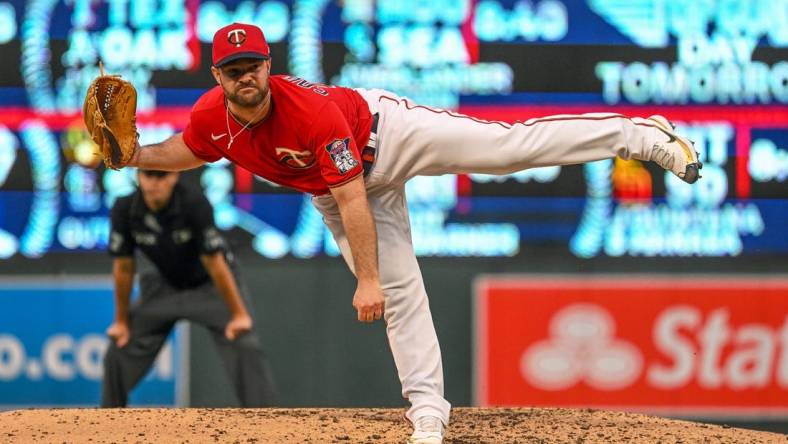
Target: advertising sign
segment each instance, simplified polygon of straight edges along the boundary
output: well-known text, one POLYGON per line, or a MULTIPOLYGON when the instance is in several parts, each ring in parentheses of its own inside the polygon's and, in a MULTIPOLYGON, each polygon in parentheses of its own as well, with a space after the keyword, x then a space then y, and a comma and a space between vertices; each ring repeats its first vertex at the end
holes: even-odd
POLYGON ((529 277, 492 277, 478 280, 476 298, 475 392, 477 404, 484 406, 552 406, 610 408, 695 414, 746 415, 788 415, 788 277, 706 278, 654 276, 589 278, 562 276, 548 279, 529 277))
MULTIPOLYGON (((111 322, 114 311, 113 293, 110 279, 46 277, 37 276, 35 281, 3 278, 0 282, 0 408, 27 406, 99 406, 100 400, 104 353, 109 341, 104 332, 111 322)), ((129 405, 177 405, 176 382, 180 369, 180 356, 183 350, 177 334, 166 342, 151 371, 130 395, 129 405)))

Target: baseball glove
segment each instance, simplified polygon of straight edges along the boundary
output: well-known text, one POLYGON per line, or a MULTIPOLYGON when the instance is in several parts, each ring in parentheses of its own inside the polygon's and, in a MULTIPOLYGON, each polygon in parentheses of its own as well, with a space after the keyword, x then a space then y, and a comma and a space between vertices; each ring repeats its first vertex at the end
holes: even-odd
POLYGON ((132 84, 116 75, 105 75, 102 64, 100 67, 100 75, 91 84, 86 95, 83 108, 83 118, 93 141, 98 145, 99 154, 108 168, 119 169, 129 163, 138 146, 138 135, 136 127, 136 104, 137 96, 136 91, 132 84))

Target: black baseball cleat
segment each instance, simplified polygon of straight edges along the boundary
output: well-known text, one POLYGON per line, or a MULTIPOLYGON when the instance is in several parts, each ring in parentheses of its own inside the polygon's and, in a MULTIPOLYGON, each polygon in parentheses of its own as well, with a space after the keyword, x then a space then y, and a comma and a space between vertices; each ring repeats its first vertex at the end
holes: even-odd
POLYGON ((684 181, 691 184, 697 181, 700 177, 699 171, 702 167, 702 163, 698 160, 698 154, 694 148, 694 142, 676 134, 673 125, 664 117, 659 115, 655 115, 647 118, 657 124, 654 126, 667 136, 667 140, 658 142, 653 145, 647 159, 656 163, 666 170, 669 170, 684 181))

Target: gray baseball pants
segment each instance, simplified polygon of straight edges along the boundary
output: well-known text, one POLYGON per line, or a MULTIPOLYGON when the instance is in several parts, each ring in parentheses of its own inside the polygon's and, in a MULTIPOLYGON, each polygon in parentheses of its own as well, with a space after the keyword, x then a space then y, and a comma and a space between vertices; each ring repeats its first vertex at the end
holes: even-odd
MULTIPOLYGON (((370 137, 377 149, 375 163, 366 179, 369 204, 376 223, 379 257, 379 270, 385 301, 385 318, 387 335, 402 386, 402 395, 412 403, 406 415, 411 422, 425 415, 440 417, 446 426, 449 421, 450 405, 444 396, 441 354, 430 311, 427 296, 413 248, 404 185, 407 180, 417 175, 436 175, 466 173, 506 174, 534 167, 583 163, 616 157, 648 160, 649 149, 664 136, 648 120, 607 113, 549 116, 515 124, 485 121, 447 111, 418 105, 387 91, 358 89, 373 113, 379 113, 378 132, 370 137)), ((352 256, 336 203, 330 194, 314 197, 313 202, 322 215, 349 266, 353 270, 352 256)))
MULTIPOLYGON (((254 329, 233 341, 224 338, 224 329, 230 318, 229 309, 211 281, 194 289, 178 290, 169 285, 156 271, 140 276, 140 296, 132 305, 129 314, 131 336, 129 342, 121 349, 112 340, 105 355, 101 407, 124 407, 127 403, 128 394, 149 370, 167 337, 178 320, 187 320, 205 326, 209 331, 242 407, 259 407, 273 405, 276 395, 269 363, 254 329)), ((248 309, 252 311, 245 287, 235 276, 248 309)))

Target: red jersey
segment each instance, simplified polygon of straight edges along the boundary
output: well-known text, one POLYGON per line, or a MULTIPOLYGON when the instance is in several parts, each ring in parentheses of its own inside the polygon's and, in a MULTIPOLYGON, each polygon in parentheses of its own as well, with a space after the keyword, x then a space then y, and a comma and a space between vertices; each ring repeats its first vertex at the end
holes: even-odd
POLYGON ((293 76, 270 76, 271 106, 268 117, 246 129, 227 111, 223 91, 219 85, 207 92, 197 101, 192 109, 190 121, 183 133, 183 140, 196 156, 208 162, 213 162, 223 157, 259 176, 278 184, 315 195, 327 194, 330 187, 341 185, 355 178, 363 172, 359 147, 367 145, 373 119, 367 104, 357 92, 349 88, 313 84, 293 76), (231 134, 234 139, 230 145, 231 134))

